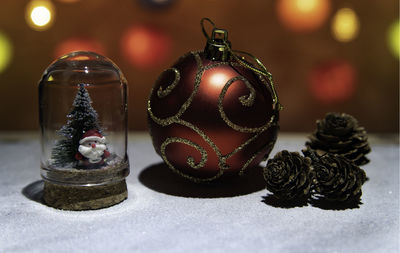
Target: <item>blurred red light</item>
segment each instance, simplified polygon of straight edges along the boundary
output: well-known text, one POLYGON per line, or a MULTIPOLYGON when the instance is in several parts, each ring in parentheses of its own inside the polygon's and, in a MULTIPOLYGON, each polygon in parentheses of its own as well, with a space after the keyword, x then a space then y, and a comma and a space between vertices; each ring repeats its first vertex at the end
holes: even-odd
POLYGON ((122 53, 128 62, 134 66, 140 68, 144 69, 153 67, 158 66, 164 63, 170 54, 171 42, 170 38, 166 34, 160 30, 153 27, 143 26, 131 26, 124 34, 121 40, 122 53))
POLYGON ((356 90, 356 71, 353 65, 343 60, 331 60, 317 65, 311 70, 309 78, 309 87, 312 94, 315 98, 321 102, 332 103, 337 102, 341 102, 350 99, 354 94, 356 90))
POLYGON ((94 40, 83 38, 72 38, 66 40, 62 42, 55 48, 54 55, 55 57, 59 57, 65 54, 69 53, 73 51, 90 51, 95 52, 102 55, 105 55, 105 50, 103 46, 98 42, 94 40))

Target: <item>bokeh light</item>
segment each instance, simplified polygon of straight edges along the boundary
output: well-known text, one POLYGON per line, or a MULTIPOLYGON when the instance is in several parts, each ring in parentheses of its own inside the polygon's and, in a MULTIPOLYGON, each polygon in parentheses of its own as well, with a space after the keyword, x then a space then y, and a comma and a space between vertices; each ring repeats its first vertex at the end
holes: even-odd
POLYGON ((53 5, 50 1, 42 0, 34 0, 30 2, 29 2, 26 8, 25 17, 28 24, 31 28, 37 31, 43 31, 48 29, 52 24, 54 20, 55 12, 54 6, 53 5))
POLYGON ((102 44, 96 40, 84 38, 70 38, 68 39, 63 41, 59 44, 56 47, 54 51, 54 56, 57 58, 65 54, 75 51, 90 51, 103 55, 106 53, 104 48, 102 44))
POLYGON ((398 58, 400 58, 400 20, 397 20, 390 25, 388 32, 388 41, 389 47, 393 54, 398 58))
POLYGON ((288 28, 292 30, 300 32, 303 31, 305 32, 314 30, 322 26, 327 19, 331 6, 330 0, 278 0, 277 5, 277 13, 279 18, 284 25, 288 28))
POLYGON ((156 28, 142 25, 132 26, 126 31, 122 37, 121 42, 122 53, 128 62, 134 66, 139 68, 146 69, 158 66, 164 63, 168 57, 170 53, 171 47, 171 39, 162 31, 156 28))
POLYGON ((359 29, 360 24, 356 13, 352 9, 348 8, 340 8, 336 13, 333 18, 331 26, 331 30, 333 35, 335 39, 341 42, 348 42, 354 39, 358 35, 359 29))
POLYGON ((0 31, 0 73, 2 73, 8 66, 11 60, 12 56, 12 44, 8 37, 4 33, 0 31))
POLYGON ((318 101, 326 103, 342 102, 347 100, 351 98, 354 94, 356 90, 356 71, 353 65, 346 61, 342 60, 330 60, 316 65, 311 71, 309 77, 309 86, 311 93, 318 101))

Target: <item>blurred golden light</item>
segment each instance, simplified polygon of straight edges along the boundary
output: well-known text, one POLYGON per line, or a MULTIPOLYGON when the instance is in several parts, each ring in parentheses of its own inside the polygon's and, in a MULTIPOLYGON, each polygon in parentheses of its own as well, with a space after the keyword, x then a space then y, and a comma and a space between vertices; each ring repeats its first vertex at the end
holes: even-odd
POLYGON ((393 22, 389 28, 388 33, 388 41, 390 49, 394 55, 398 58, 400 58, 400 20, 396 20, 398 21, 393 22))
POLYGON ((352 9, 348 8, 343 8, 338 10, 333 19, 331 28, 333 35, 335 39, 341 42, 347 42, 352 40, 358 35, 359 29, 359 21, 357 15, 352 9))
POLYGON ((299 11, 304 12, 310 12, 317 7, 318 1, 319 0, 310 0, 306 1, 302 0, 303 1, 294 1, 299 11))
POLYGON ((27 5, 26 10, 26 20, 29 26, 33 29, 39 31, 43 31, 48 29, 52 24, 54 20, 54 15, 55 13, 53 4, 49 1, 43 0, 33 0, 27 5))
POLYGON ((284 25, 290 29, 296 31, 311 31, 316 29, 323 25, 327 18, 330 11, 331 5, 330 0, 279 0, 277 4, 277 13, 279 18, 284 25))
POLYGON ((4 71, 6 69, 10 62, 12 57, 12 45, 10 41, 6 35, 4 33, 0 32, 0 73, 4 71))
POLYGON ((38 26, 44 26, 49 23, 51 18, 51 14, 49 10, 46 8, 42 6, 38 6, 33 9, 31 13, 31 18, 34 24, 38 26))

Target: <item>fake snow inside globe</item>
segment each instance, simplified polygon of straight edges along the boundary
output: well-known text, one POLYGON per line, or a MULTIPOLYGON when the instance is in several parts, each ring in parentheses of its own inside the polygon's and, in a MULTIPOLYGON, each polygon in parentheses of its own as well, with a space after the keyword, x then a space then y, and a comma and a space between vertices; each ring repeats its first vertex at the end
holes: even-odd
POLYGON ((127 81, 118 67, 109 59, 96 53, 79 51, 62 56, 51 64, 45 71, 39 84, 39 112, 41 131, 41 175, 44 180, 44 199, 46 204, 60 209, 75 210, 98 209, 116 204, 127 198, 127 190, 125 178, 129 173, 129 162, 127 154, 127 81))

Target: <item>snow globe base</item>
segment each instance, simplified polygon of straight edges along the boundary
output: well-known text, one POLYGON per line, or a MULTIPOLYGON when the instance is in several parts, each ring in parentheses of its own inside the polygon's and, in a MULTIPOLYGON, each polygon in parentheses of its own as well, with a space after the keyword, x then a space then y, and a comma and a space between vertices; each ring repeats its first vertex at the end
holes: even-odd
POLYGON ((44 192, 43 197, 46 204, 57 209, 81 211, 79 210, 91 210, 109 207, 117 204, 127 199, 128 195, 126 181, 123 180, 116 183, 97 186, 70 186, 60 185, 45 181, 44 186, 44 192))

